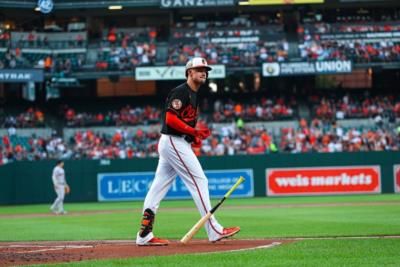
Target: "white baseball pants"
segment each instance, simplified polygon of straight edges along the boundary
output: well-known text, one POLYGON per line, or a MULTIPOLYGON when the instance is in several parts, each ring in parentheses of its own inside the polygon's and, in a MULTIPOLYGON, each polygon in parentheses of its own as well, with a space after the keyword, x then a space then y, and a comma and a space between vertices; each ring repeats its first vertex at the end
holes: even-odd
POLYGON ((63 203, 65 195, 65 186, 63 185, 58 185, 54 187, 57 195, 57 197, 51 207, 51 211, 52 210, 55 212, 63 212, 64 210, 63 203))
MULTIPOLYGON (((211 208, 208 185, 208 181, 198 159, 191 148, 191 144, 185 141, 183 137, 172 136, 162 134, 158 144, 159 160, 154 179, 145 199, 143 211, 149 208, 156 214, 161 201, 167 193, 177 175, 179 175, 190 192, 197 207, 202 217, 206 215, 211 208)), ((205 225, 205 228, 210 241, 216 241, 222 234, 223 228, 213 215, 205 225)))

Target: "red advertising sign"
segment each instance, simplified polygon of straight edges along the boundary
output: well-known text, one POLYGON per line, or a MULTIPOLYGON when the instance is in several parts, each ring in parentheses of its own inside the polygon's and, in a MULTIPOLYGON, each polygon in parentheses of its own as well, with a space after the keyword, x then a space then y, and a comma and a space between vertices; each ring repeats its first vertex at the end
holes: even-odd
POLYGON ((394 191, 398 193, 400 193, 400 165, 394 165, 394 191))
POLYGON ((305 195, 343 194, 370 193, 381 193, 381 178, 379 166, 351 166, 349 167, 319 167, 266 169, 266 176, 267 196, 305 195))

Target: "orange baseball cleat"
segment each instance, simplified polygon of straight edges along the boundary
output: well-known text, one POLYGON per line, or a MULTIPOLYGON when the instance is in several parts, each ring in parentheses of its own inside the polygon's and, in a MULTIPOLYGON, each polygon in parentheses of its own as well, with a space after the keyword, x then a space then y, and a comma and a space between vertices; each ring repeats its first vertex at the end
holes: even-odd
POLYGON ((137 242, 137 245, 140 246, 165 246, 169 244, 170 242, 168 240, 155 237, 153 237, 153 238, 146 242, 137 242))
POLYGON ((224 228, 223 230, 223 234, 216 240, 212 242, 216 242, 222 240, 222 239, 231 237, 238 233, 240 231, 240 227, 232 227, 228 228, 224 228))

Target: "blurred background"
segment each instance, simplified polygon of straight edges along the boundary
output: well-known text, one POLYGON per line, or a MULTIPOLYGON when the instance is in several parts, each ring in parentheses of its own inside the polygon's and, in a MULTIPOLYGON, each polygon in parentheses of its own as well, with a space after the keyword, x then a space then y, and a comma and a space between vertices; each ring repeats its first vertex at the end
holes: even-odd
MULTIPOLYGON (((190 58, 196 56, 204 57, 214 68, 205 87, 200 92, 202 99, 200 103, 201 123, 206 123, 214 132, 195 153, 206 158, 220 156, 233 167, 235 156, 269 155, 283 159, 289 154, 313 155, 312 167, 318 166, 318 155, 333 154, 340 158, 345 153, 351 153, 341 165, 381 165, 373 160, 349 162, 352 158, 368 158, 371 152, 386 152, 388 181, 384 186, 387 192, 394 192, 393 177, 397 171, 394 157, 400 146, 400 3, 394 0, 198 0, 56 1, 0 0, 0 165, 26 161, 71 160, 96 160, 107 166, 113 160, 128 160, 126 164, 135 165, 138 158, 156 158, 160 124, 165 98, 170 90, 184 81, 183 67, 190 58)), ((265 190, 255 195, 266 195, 265 190)), ((96 192, 87 199, 93 200, 96 192)))

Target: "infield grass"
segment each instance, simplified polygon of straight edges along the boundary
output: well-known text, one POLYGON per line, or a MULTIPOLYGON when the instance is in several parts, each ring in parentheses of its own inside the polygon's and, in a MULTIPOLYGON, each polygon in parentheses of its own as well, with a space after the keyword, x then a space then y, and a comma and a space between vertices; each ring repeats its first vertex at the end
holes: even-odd
MULTIPOLYGON (((224 226, 240 225, 242 230, 236 238, 323 237, 365 236, 376 235, 400 235, 400 194, 382 195, 342 196, 276 198, 230 199, 217 211, 217 217, 224 226)), ((249 251, 200 255, 184 255, 98 261, 88 261, 66 265, 74 266, 245 266, 400 266, 400 239, 364 239, 336 240, 304 240, 272 248, 249 251)), ((67 201, 65 207, 70 213, 65 216, 51 216, 49 210, 49 205, 0 206, 0 241, 67 240, 109 240, 114 239, 133 240, 139 227, 143 202, 87 203, 71 204, 67 201)), ((180 239, 200 217, 191 199, 186 201, 163 201, 158 212, 154 231, 156 235, 171 239, 180 239)), ((202 229, 195 238, 206 238, 205 233, 202 229)))

